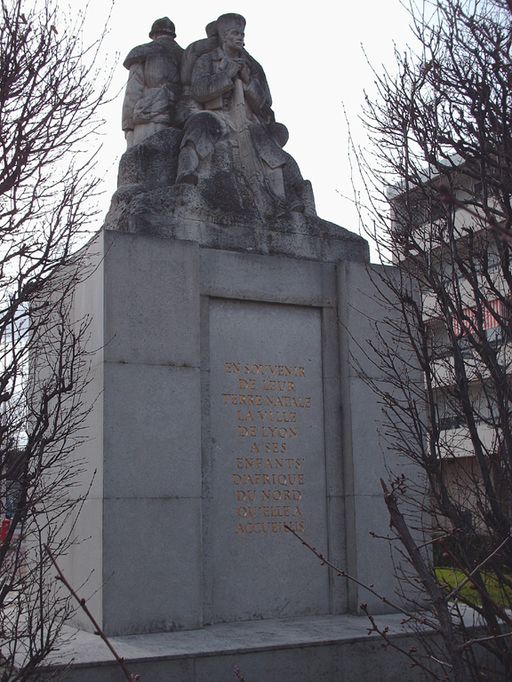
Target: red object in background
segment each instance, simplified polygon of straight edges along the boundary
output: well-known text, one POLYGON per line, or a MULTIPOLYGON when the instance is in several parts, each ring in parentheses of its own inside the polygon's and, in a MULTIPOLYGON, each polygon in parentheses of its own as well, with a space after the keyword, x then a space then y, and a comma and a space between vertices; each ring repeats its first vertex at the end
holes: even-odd
MULTIPOLYGON (((503 301, 497 299, 485 302, 483 312, 483 329, 485 330, 500 327, 506 320, 506 312, 504 308, 503 301)), ((463 308, 462 314, 467 320, 461 321, 454 319, 452 320, 454 333, 458 336, 468 333, 473 333, 476 329, 476 314, 475 309, 471 307, 463 308)))
POLYGON ((4 542, 7 536, 9 530, 10 524, 10 520, 5 518, 2 522, 0 529, 0 542, 4 542))

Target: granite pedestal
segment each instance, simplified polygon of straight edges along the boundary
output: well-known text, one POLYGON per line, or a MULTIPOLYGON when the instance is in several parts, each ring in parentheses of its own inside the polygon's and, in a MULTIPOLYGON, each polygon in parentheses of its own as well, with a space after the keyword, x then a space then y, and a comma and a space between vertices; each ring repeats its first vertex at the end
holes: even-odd
MULTIPOLYGON (((90 315, 91 380, 88 399, 92 407, 86 426, 89 438, 79 454, 86 463, 83 491, 93 482, 74 529, 79 542, 60 563, 74 585, 78 585, 107 634, 121 636, 200 629, 208 626, 294 618, 313 619, 357 612, 362 601, 375 613, 389 610, 378 598, 327 568, 286 529, 293 529, 356 579, 391 597, 396 586, 389 546, 370 534, 386 535, 388 523, 378 479, 387 471, 376 431, 380 407, 353 365, 354 357, 364 363, 364 342, 370 331, 368 318, 382 315, 372 281, 366 242, 355 235, 317 219, 313 227, 299 221, 277 240, 270 230, 236 249, 231 246, 232 229, 189 221, 180 235, 102 230, 87 248, 90 273, 75 291, 74 312, 78 320, 90 315)), ((79 611, 74 622, 86 632, 92 627, 79 611)))

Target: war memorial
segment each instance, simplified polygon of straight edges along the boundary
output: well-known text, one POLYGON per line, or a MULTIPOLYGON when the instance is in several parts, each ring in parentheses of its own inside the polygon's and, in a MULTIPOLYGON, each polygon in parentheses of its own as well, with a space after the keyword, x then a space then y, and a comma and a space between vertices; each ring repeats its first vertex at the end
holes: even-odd
MULTIPOLYGON (((380 639, 367 636, 368 622, 358 609, 362 601, 400 636, 400 618, 361 585, 372 585, 379 594, 394 596, 397 581, 388 544, 372 535, 387 535, 388 521, 379 481, 387 469, 378 435, 379 405, 358 371, 377 372, 365 352, 365 339, 372 335, 370 320, 382 315, 374 291, 367 243, 360 236, 316 216, 313 189, 285 148, 288 129, 275 119, 264 69, 244 46, 245 19, 229 13, 206 25, 206 34, 183 50, 175 41, 174 25, 167 17, 154 22, 148 43, 133 48, 124 63, 129 73, 122 120, 128 147, 119 166, 118 186, 102 229, 88 246, 89 275, 75 291, 74 315, 92 319, 89 343, 92 355, 88 439, 79 453, 87 463, 83 490, 93 481, 73 531, 80 540, 61 564, 72 585, 81 587, 90 608, 127 663, 144 681, 227 682, 241 676, 248 682, 415 679, 399 655, 383 651, 380 639), (337 576, 297 540, 290 527, 359 582, 337 576)), ((81 630, 69 647, 75 661, 63 678, 75 682, 121 680, 122 674, 80 611, 74 623, 81 630)))

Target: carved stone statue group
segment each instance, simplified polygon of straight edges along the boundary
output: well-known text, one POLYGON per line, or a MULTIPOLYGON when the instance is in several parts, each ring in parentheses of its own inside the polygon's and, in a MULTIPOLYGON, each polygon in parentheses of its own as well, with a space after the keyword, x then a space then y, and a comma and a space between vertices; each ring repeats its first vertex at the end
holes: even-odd
POLYGON ((206 26, 206 38, 193 42, 184 50, 176 43, 175 24, 167 17, 154 21, 150 34, 151 41, 130 51, 124 63, 130 73, 123 105, 123 127, 129 149, 162 130, 172 128, 182 132, 177 163, 176 184, 200 185, 205 182, 214 183, 218 173, 231 173, 251 192, 258 210, 265 213, 272 212, 276 205, 287 211, 316 215, 311 184, 303 179, 297 164, 283 148, 289 136, 285 126, 275 121, 269 87, 262 67, 244 48, 245 19, 239 14, 225 14, 206 26))

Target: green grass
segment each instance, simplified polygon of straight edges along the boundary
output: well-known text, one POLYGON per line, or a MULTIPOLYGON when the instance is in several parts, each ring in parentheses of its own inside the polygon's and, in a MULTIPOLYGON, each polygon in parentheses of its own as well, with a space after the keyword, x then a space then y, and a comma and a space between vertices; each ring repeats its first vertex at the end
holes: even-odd
MULTIPOLYGON (((492 574, 486 573, 482 573, 483 578, 486 589, 492 601, 504 607, 510 608, 512 604, 512 588, 500 585, 496 578, 492 574)), ((436 567, 435 572, 438 583, 442 586, 449 592, 455 588, 463 584, 465 577, 463 572, 454 568, 442 567, 436 567)), ((481 600, 477 590, 469 580, 460 590, 458 594, 454 595, 454 599, 458 599, 470 605, 477 605, 481 604, 481 600)), ((506 576, 511 580, 510 576, 506 576)))

